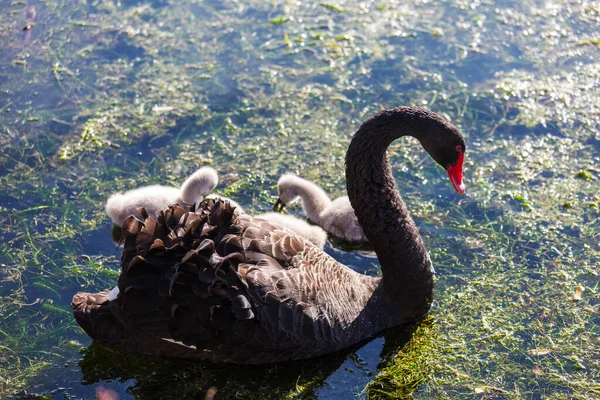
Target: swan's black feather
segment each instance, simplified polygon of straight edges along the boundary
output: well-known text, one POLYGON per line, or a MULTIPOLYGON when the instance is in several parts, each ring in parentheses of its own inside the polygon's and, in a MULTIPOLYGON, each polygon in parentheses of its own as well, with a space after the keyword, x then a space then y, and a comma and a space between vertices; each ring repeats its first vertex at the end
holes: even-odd
MULTIPOLYGON (((131 217, 124 224, 122 242, 125 246, 121 259, 122 271, 119 280, 119 295, 115 301, 99 305, 96 315, 103 308, 109 308, 121 318, 130 329, 112 329, 108 331, 89 326, 81 314, 75 312, 80 323, 89 334, 108 344, 128 350, 119 343, 133 331, 140 337, 152 336, 155 343, 161 343, 155 335, 165 335, 167 346, 172 347, 174 342, 202 350, 195 355, 200 358, 245 362, 250 352, 270 354, 288 346, 299 337, 315 336, 310 317, 304 315, 307 308, 296 304, 302 296, 297 275, 288 271, 295 268, 292 259, 306 250, 315 250, 309 243, 280 229, 266 221, 254 221, 248 216, 235 214, 232 207, 222 201, 206 200, 196 212, 188 212, 175 205, 159 214, 158 218, 147 217, 143 222, 131 217)), ((145 349, 145 352, 156 353, 154 349, 145 349)), ((284 352, 284 357, 292 357, 284 352)))

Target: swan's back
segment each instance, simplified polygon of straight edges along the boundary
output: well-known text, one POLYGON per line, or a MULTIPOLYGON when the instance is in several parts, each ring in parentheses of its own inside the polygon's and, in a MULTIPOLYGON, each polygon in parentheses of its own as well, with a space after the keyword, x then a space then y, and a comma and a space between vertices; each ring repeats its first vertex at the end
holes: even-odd
POLYGON ((312 225, 305 221, 292 215, 288 215, 275 212, 268 212, 254 216, 257 218, 265 220, 278 225, 285 229, 289 229, 302 236, 317 246, 322 249, 327 241, 327 234, 323 229, 316 225, 312 225))
POLYGON ((340 349, 363 339, 383 328, 367 318, 364 310, 380 280, 359 274, 338 263, 307 240, 268 222, 235 212, 233 207, 220 201, 206 200, 197 212, 186 212, 178 206, 172 206, 156 220, 148 216, 143 223, 132 216, 125 221, 118 298, 109 302, 105 293, 96 294, 78 293, 72 303, 77 321, 89 335, 110 346, 135 353, 172 355, 206 359, 219 362, 262 363, 307 358, 340 349))
POLYGON ((229 202, 236 210, 236 212, 240 212, 241 213, 245 212, 243 208, 240 204, 233 200, 227 197, 212 193, 205 196, 207 198, 215 200, 221 200, 229 202))

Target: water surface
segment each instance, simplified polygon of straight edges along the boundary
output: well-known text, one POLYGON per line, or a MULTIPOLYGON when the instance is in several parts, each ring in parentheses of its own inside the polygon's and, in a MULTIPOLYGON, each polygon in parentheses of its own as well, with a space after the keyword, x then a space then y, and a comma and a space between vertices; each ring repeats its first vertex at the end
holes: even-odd
MULTIPOLYGON (((122 398, 202 398, 212 386, 220 398, 477 398, 592 398, 600 396, 599 315, 600 101, 600 10, 595 2, 347 1, 321 3, 193 0, 119 1, 30 0, 0 3, 0 100, 0 378, 0 398, 92 398, 99 389, 113 390, 122 398), (291 171, 317 182, 335 197, 344 194, 343 157, 350 138, 362 121, 382 109, 399 105, 422 105, 440 113, 459 126, 467 138, 466 197, 455 195, 444 174, 412 139, 395 142, 389 153, 397 182, 428 246, 437 271, 436 301, 429 317, 419 324, 394 329, 345 352, 318 359, 275 366, 254 368, 125 355, 93 343, 73 321, 69 300, 78 290, 95 291, 115 286, 120 254, 110 237, 110 220, 104 213, 104 203, 111 193, 149 184, 179 184, 200 165, 213 165, 222 177, 218 192, 232 197, 252 212, 271 209, 278 176, 291 171)), ((333 242, 326 247, 329 254, 363 273, 379 274, 376 259, 333 242)), ((292 206, 289 212, 301 216, 301 208, 292 206)))

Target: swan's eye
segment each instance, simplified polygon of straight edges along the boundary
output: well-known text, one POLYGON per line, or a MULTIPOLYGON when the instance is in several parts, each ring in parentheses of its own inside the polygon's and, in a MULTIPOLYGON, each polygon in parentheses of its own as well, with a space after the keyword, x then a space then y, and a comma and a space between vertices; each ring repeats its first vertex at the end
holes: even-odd
POLYGON ((463 150, 461 145, 457 145, 455 149, 456 149, 456 151, 460 153, 460 152, 464 151, 463 150))

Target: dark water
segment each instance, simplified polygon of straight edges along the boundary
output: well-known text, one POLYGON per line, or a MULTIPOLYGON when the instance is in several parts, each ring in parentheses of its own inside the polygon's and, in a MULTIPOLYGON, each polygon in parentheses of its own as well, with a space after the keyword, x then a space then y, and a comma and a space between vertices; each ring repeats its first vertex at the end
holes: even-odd
MULTIPOLYGON (((467 138, 466 197, 455 196, 443 173, 414 142, 407 141, 389 151, 394 174, 430 251, 438 275, 437 296, 432 318, 446 349, 432 356, 438 369, 422 372, 429 378, 414 394, 423 398, 496 398, 560 396, 583 398, 593 395, 595 357, 588 355, 597 343, 598 320, 585 316, 597 312, 598 199, 598 81, 598 9, 587 1, 560 4, 494 2, 355 2, 267 5, 260 2, 177 1, 173 0, 84 2, 62 1, 2 2, 0 10, 0 86, 0 376, 11 376, 0 384, 0 398, 93 398, 103 387, 124 398, 202 398, 212 386, 218 389, 217 398, 297 398, 342 399, 367 397, 366 385, 391 365, 392 357, 410 341, 417 325, 393 329, 348 351, 314 360, 264 367, 226 366, 121 354, 94 343, 77 327, 70 313, 70 298, 79 290, 96 291, 116 285, 120 253, 110 238, 111 225, 103 210, 107 197, 115 192, 155 183, 176 185, 200 165, 211 164, 221 173, 220 192, 233 197, 251 212, 270 209, 278 176, 287 170, 312 178, 336 196, 344 193, 343 158, 349 136, 362 121, 380 109, 401 104, 424 105, 446 116, 461 128, 467 138), (560 341, 570 326, 582 335, 580 345, 573 340, 560 341), (577 284, 586 288, 582 304, 570 300, 577 284), (492 335, 486 329, 497 333, 487 346, 475 344, 492 335), (509 308, 520 300, 523 310, 509 308), (498 362, 494 355, 511 354, 498 362)), ((370 253, 330 240, 325 251, 360 273, 379 274, 377 259, 370 253)), ((290 212, 302 216, 299 206, 290 212)))

